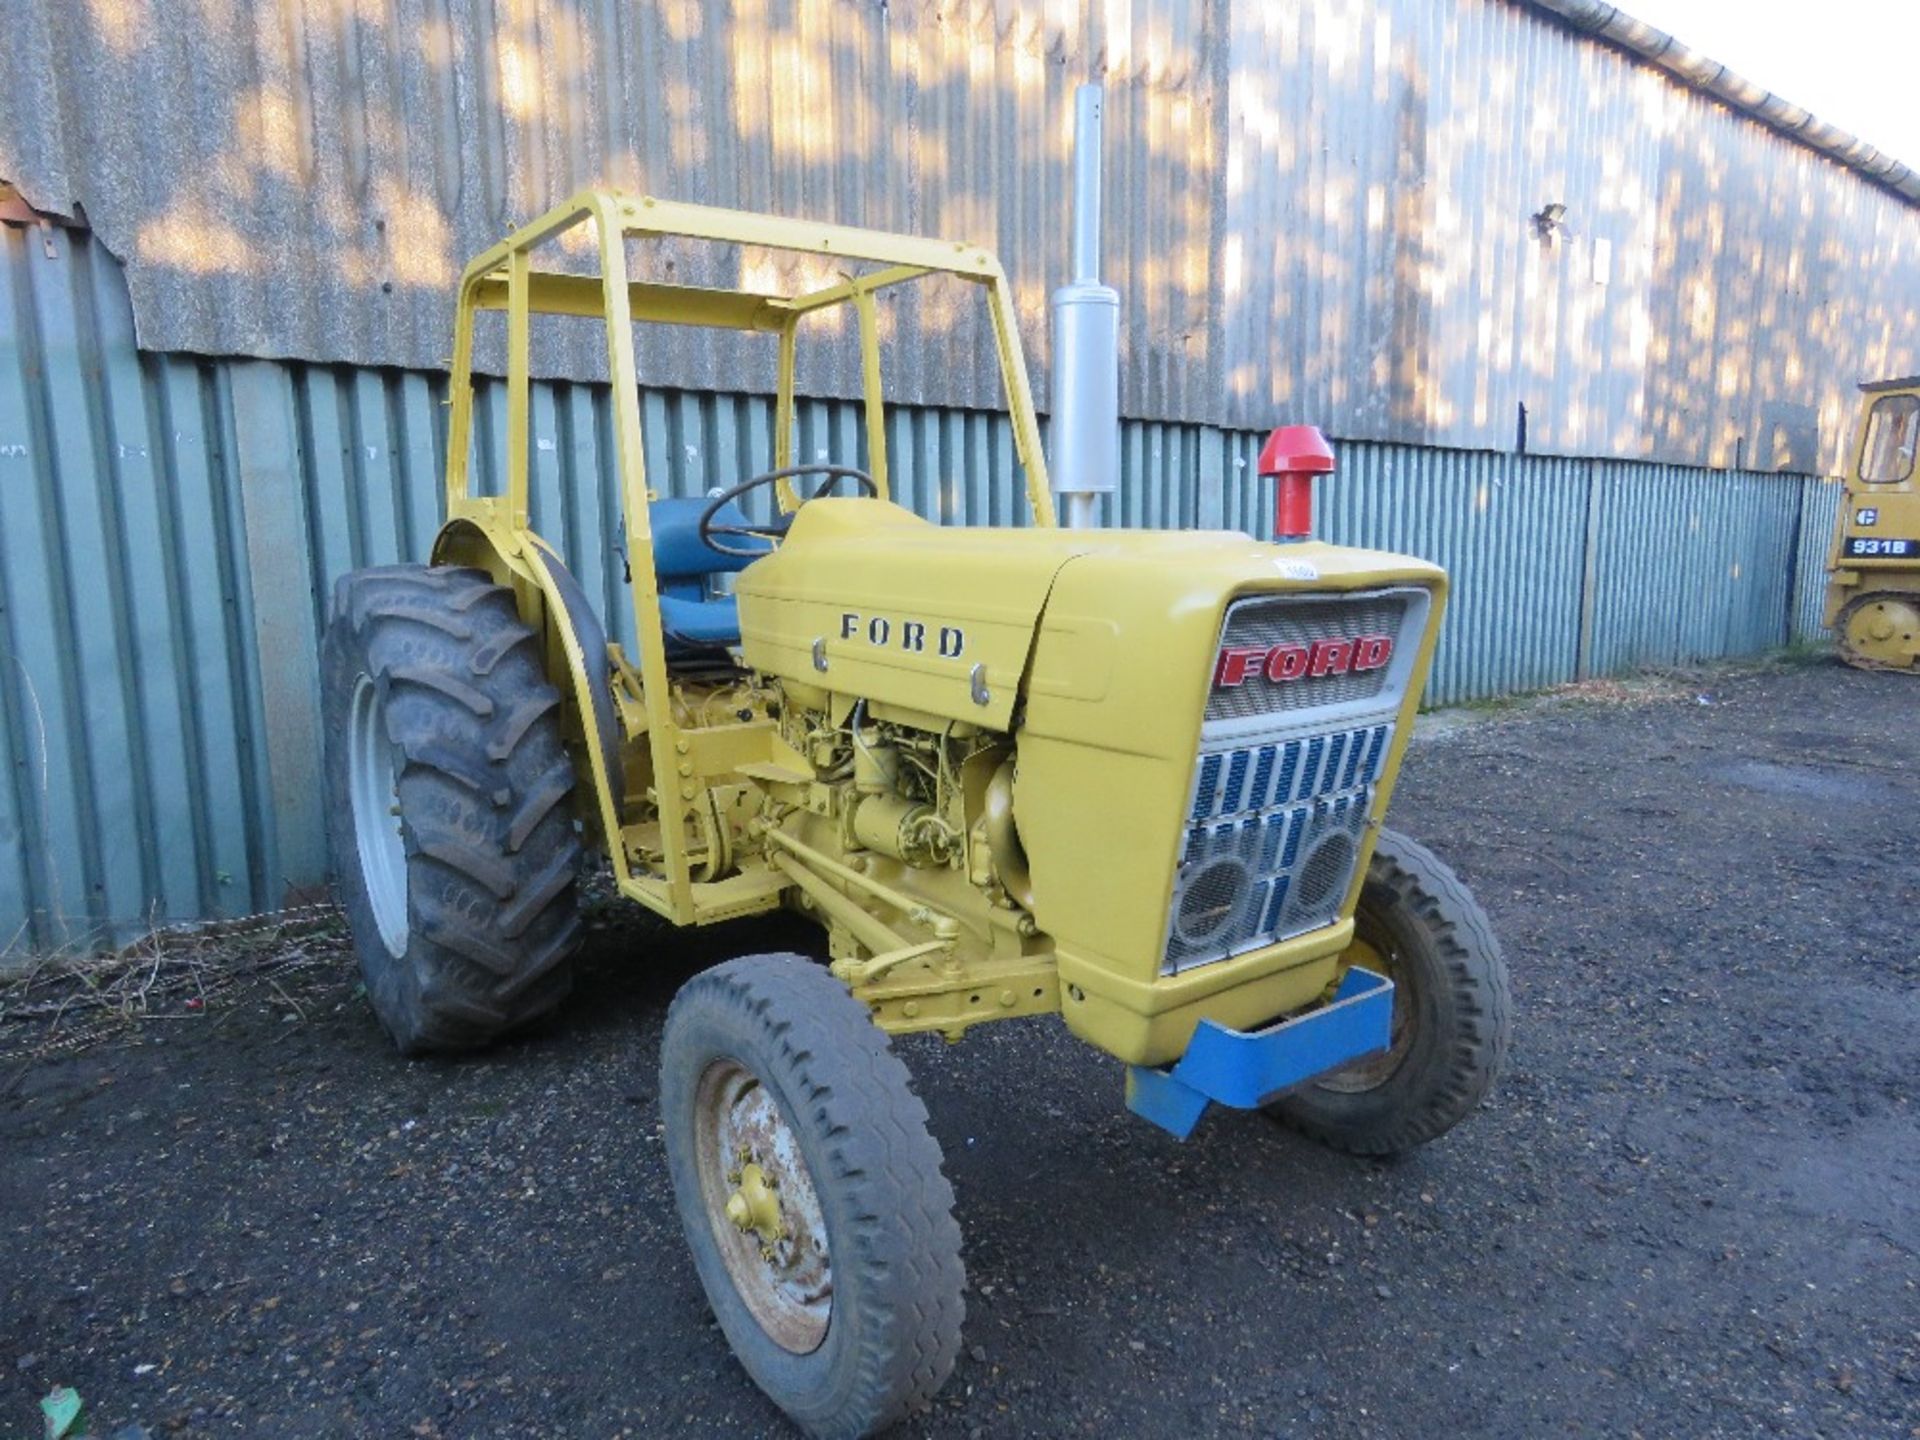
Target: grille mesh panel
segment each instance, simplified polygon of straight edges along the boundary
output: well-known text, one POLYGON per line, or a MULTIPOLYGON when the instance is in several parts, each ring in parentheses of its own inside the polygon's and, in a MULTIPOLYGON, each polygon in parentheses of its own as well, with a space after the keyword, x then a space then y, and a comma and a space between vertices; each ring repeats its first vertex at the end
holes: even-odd
POLYGON ((1248 899, 1253 873, 1245 858, 1235 855, 1211 856, 1196 867, 1182 896, 1176 918, 1176 931, 1186 943, 1199 947, 1223 937, 1248 899))
POLYGON ((1165 969, 1175 971, 1208 963, 1329 924, 1338 916, 1370 807, 1372 792, 1390 746, 1393 725, 1381 723, 1206 754, 1199 763, 1182 860, 1176 877, 1165 969))
MULTIPOLYGON (((1376 633, 1400 637, 1410 598, 1405 592, 1327 601, 1304 602, 1294 596, 1235 601, 1228 613, 1221 640, 1222 647, 1272 647, 1279 644, 1306 644, 1330 636, 1349 638, 1376 633)), ((1206 720, 1217 721, 1373 698, 1381 693, 1389 677, 1384 668, 1271 683, 1257 678, 1237 686, 1216 686, 1209 697, 1206 720)))

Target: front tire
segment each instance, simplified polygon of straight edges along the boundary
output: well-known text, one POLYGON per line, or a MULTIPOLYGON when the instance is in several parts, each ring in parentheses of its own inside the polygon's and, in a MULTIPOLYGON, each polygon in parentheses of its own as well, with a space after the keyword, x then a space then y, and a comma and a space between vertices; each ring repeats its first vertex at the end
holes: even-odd
POLYGON ((713 1313, 749 1376, 805 1431, 820 1437, 868 1436, 931 1401, 956 1363, 964 1310, 960 1236, 939 1149, 905 1067, 848 989, 819 966, 796 956, 758 956, 729 961, 686 982, 670 1007, 662 1048, 660 1092, 669 1166, 685 1235, 713 1313))
POLYGON ((1432 852, 1405 836, 1383 828, 1356 908, 1354 960, 1395 981, 1391 1050, 1304 1086, 1267 1107, 1273 1117, 1339 1150, 1365 1155, 1395 1155, 1433 1140, 1470 1114, 1488 1093, 1503 1063, 1511 1032, 1510 987, 1504 959, 1485 912, 1458 876, 1432 852))
POLYGON ((580 855, 570 804, 575 775, 559 731, 559 696, 546 679, 536 635, 519 620, 511 591, 476 570, 407 565, 357 571, 339 580, 322 649, 322 696, 327 742, 325 785, 337 882, 372 1007, 400 1050, 407 1054, 475 1048, 554 1009, 570 988, 569 959, 581 935, 575 884, 580 855))

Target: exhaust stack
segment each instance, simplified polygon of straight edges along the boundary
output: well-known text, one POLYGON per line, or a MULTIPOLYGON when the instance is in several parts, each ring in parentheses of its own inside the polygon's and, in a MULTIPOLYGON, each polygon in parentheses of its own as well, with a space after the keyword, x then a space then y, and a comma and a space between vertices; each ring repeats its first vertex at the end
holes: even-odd
POLYGON ((1118 487, 1118 293, 1100 282, 1103 86, 1087 83, 1076 91, 1071 253, 1072 279, 1053 293, 1052 477, 1062 522, 1070 528, 1093 528, 1098 524, 1099 497, 1118 487))

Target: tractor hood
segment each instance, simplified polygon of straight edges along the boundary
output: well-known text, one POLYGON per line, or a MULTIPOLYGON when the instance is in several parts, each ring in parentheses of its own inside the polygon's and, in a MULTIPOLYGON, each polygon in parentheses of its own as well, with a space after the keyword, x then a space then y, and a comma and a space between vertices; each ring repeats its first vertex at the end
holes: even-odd
POLYGON ((892 503, 872 499, 826 498, 803 505, 779 551, 747 567, 736 584, 744 659, 760 671, 995 729, 1008 729, 1041 614, 1059 568, 1076 556, 1102 547, 1101 532, 1050 530, 937 527, 892 503))
MULTIPOLYGON (((745 659, 756 670, 986 728, 1008 730, 1048 604, 1064 567, 1087 570, 1087 582, 1049 628, 1078 636, 1032 678, 1038 692, 1066 701, 1091 687, 1104 694, 1115 662, 1116 616, 1088 614, 1088 605, 1128 610, 1132 643, 1163 653, 1169 623, 1181 629, 1180 653, 1208 654, 1229 596, 1249 590, 1345 590, 1387 574, 1430 582, 1440 574, 1417 561, 1312 543, 1280 549, 1237 532, 954 527, 935 525, 888 501, 827 497, 802 506, 781 548, 742 571, 736 589, 745 659)), ((1102 741, 1127 748, 1122 735, 1139 724, 1137 712, 1094 706, 1119 733, 1102 741)), ((1196 726, 1204 697, 1197 692, 1179 707, 1184 725, 1196 726)), ((1207 662, 1198 660, 1180 671, 1202 686, 1207 662)))

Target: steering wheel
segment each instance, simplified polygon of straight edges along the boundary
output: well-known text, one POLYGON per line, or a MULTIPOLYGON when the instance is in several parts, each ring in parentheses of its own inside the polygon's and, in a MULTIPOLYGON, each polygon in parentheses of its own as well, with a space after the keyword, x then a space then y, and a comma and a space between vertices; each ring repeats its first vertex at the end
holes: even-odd
POLYGON ((869 473, 855 467, 824 463, 809 463, 764 472, 727 489, 712 498, 698 520, 698 534, 702 543, 717 553, 733 557, 756 559, 768 553, 769 546, 742 547, 721 542, 716 537, 726 536, 773 542, 784 537, 794 518, 789 513, 766 525, 714 523, 722 509, 751 491, 797 476, 816 474, 824 477, 812 492, 801 497, 801 504, 819 498, 843 479, 853 479, 866 497, 879 497, 879 485, 869 473))

